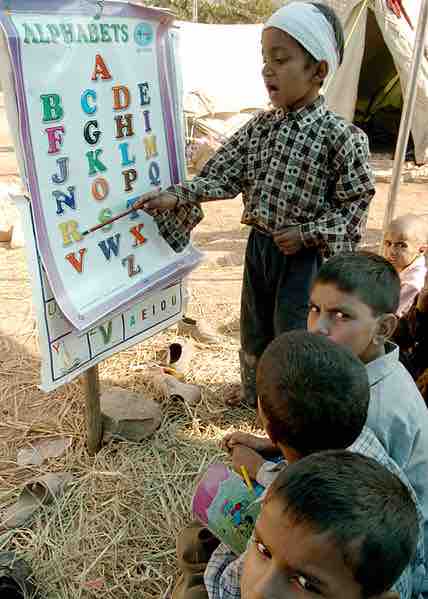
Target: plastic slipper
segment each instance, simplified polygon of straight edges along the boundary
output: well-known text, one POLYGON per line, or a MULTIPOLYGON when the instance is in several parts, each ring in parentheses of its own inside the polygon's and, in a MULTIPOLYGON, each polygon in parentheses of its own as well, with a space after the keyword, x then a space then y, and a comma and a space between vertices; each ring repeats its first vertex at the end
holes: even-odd
POLYGON ((53 502, 53 500, 63 494, 65 487, 72 479, 72 475, 68 473, 50 473, 38 478, 34 479, 27 482, 22 490, 17 502, 8 509, 0 525, 0 529, 16 528, 21 526, 29 520, 43 505, 47 505, 53 502))
POLYGON ((177 373, 185 374, 190 368, 190 363, 192 359, 194 351, 193 345, 190 341, 179 340, 176 342, 171 344, 167 350, 166 365, 167 367, 173 369, 177 373))
POLYGON ((166 398, 180 400, 190 406, 197 404, 201 399, 201 392, 200 387, 191 384, 187 384, 180 381, 174 376, 165 373, 162 368, 152 368, 150 371, 151 379, 156 389, 166 398))
POLYGON ((212 327, 207 323, 203 321, 197 321, 188 317, 184 317, 178 324, 178 335, 189 336, 200 343, 207 344, 218 344, 219 340, 218 336, 212 327))

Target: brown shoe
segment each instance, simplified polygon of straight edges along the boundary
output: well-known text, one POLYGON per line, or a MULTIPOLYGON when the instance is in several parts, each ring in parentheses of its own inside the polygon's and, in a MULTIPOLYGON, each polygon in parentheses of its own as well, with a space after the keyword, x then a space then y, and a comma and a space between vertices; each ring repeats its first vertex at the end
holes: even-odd
POLYGON ((213 552, 219 544, 219 540, 215 538, 209 530, 196 522, 192 522, 181 531, 177 538, 177 560, 181 573, 177 581, 172 594, 172 599, 208 599, 208 594, 204 582, 204 573, 208 562, 213 552))
POLYGON ((30 568, 23 559, 18 559, 14 552, 0 552, 0 597, 6 599, 30 599, 35 598, 35 587, 31 577, 31 573, 30 568))

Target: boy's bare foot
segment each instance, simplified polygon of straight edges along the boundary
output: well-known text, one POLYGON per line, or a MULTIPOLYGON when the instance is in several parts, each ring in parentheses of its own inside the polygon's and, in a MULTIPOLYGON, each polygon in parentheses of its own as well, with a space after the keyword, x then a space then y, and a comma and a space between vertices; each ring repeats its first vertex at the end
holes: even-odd
POLYGON ((230 407, 235 407, 241 404, 244 398, 241 395, 241 385, 236 384, 231 387, 225 394, 224 399, 226 405, 230 407))
POLYGON ((257 398, 254 393, 245 394, 242 385, 235 384, 224 394, 224 401, 227 406, 232 407, 236 407, 239 405, 245 405, 256 409, 257 403, 257 398))

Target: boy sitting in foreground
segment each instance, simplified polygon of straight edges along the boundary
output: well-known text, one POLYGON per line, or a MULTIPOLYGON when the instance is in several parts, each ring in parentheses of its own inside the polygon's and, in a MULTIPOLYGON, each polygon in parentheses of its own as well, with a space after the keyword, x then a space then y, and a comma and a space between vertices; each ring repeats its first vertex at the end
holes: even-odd
MULTIPOLYGON (((400 295, 400 279, 394 267, 383 257, 367 252, 337 255, 323 265, 314 282, 310 298, 310 311, 308 319, 308 329, 350 349, 366 366, 370 387, 370 401, 368 411, 367 424, 374 432, 388 454, 406 474, 420 502, 424 518, 425 544, 428 548, 428 410, 411 376, 399 361, 399 351, 396 345, 387 341, 396 327, 396 316, 400 295)), ((255 450, 260 449, 260 438, 235 432, 224 439, 230 448, 237 442, 255 450)), ((254 474, 262 465, 260 458, 248 453, 246 462, 242 462, 254 474)), ((266 463, 258 477, 270 466, 266 463)), ((264 439, 265 449, 268 442, 264 439)))
MULTIPOLYGON (((343 451, 316 453, 291 465, 281 473, 270 488, 264 501, 262 511, 257 521, 254 535, 245 555, 240 581, 241 599, 284 599, 322 597, 333 599, 399 599, 399 592, 390 590, 413 556, 418 536, 418 522, 415 507, 407 488, 398 478, 372 459, 343 451)), ((214 555, 206 575, 214 565, 214 555)), ((217 595, 224 598, 232 595, 217 595)))
MULTIPOLYGON (((351 450, 372 457, 396 474, 411 488, 402 472, 389 457, 372 432, 363 426, 366 419, 369 396, 368 380, 363 364, 349 351, 323 337, 302 331, 296 331, 279 336, 263 354, 259 365, 257 383, 261 417, 270 440, 246 435, 259 443, 258 450, 280 451, 288 462, 294 462, 311 453, 331 449, 345 448, 351 445, 351 450)), ((172 597, 186 599, 203 597, 204 587, 193 578, 193 588, 185 587, 186 572, 205 572, 205 583, 209 599, 239 599, 239 580, 242 558, 237 558, 222 545, 214 551, 208 565, 201 559, 203 553, 195 542, 190 553, 182 540, 189 531, 189 527, 177 541, 179 563, 183 571, 181 589, 172 597)), ((402 599, 411 597, 413 588, 416 597, 425 573, 423 539, 421 526, 417 555, 410 566, 402 576, 398 585, 402 599)), ((239 435, 245 440, 243 433, 226 437, 226 445, 231 452, 234 465, 238 472, 242 464, 248 465, 250 475, 255 479, 255 472, 250 470, 250 458, 259 460, 255 470, 265 463, 263 456, 237 442, 239 435)), ((262 476, 257 480, 266 487, 271 483, 286 464, 265 462, 269 467, 261 470, 262 476)), ((208 544, 209 530, 198 527, 203 539, 208 544)))

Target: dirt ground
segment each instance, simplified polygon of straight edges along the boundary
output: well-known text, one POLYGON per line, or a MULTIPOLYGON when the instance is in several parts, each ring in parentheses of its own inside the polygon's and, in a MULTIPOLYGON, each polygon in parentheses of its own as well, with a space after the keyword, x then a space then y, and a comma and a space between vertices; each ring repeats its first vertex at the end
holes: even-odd
MULTIPOLYGON (((31 525, 0 535, 0 549, 14 549, 30 563, 43 596, 59 599, 86 597, 137 598, 166 598, 176 575, 174 535, 190 517, 190 500, 196 479, 209 463, 225 459, 217 443, 226 430, 243 427, 251 431, 254 414, 244 409, 226 410, 221 397, 228 385, 238 380, 239 308, 243 260, 248 229, 239 224, 241 207, 239 200, 215 203, 206 207, 206 217, 194 234, 194 243, 206 253, 206 261, 190 278, 191 299, 188 314, 209 322, 220 333, 219 345, 198 346, 188 380, 203 387, 202 403, 194 408, 168 401, 162 403, 164 418, 160 429, 151 439, 141 444, 115 443, 106 447, 93 459, 85 451, 84 405, 82 381, 78 380, 47 395, 38 390, 40 361, 24 250, 10 250, 5 244, 0 249, 0 518, 2 510, 16 500, 19 488, 28 479, 47 472, 67 471, 74 474, 74 482, 64 497, 39 515, 31 525), (66 434, 72 437, 72 447, 64 456, 49 460, 37 468, 19 467, 16 461, 17 451, 32 440, 66 434)), ((176 336, 172 329, 103 362, 99 369, 104 386, 118 385, 159 400, 138 366, 156 356, 176 336)), ((428 190, 425 184, 406 184, 401 189, 397 214, 411 212, 428 219, 428 190)), ((374 250, 378 246, 389 185, 380 183, 371 207, 365 246, 374 250)))

